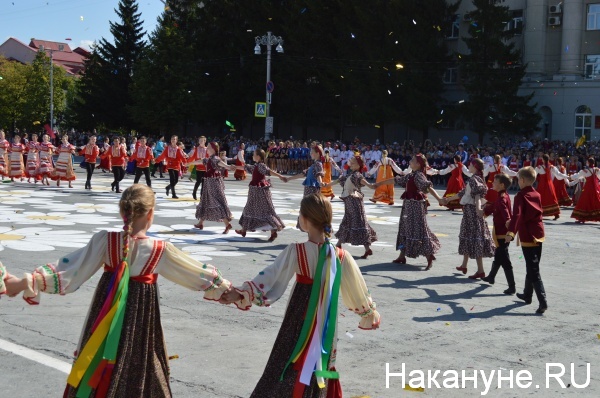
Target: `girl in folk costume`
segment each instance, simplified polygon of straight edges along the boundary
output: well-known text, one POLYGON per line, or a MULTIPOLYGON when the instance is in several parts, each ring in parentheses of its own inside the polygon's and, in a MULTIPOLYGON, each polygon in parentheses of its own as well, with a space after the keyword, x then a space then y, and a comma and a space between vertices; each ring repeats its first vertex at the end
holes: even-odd
MULTIPOLYGON (((568 180, 563 179, 554 177, 552 181, 553 183, 559 206, 572 206, 572 200, 569 195, 566 188, 568 180)), ((560 156, 557 160, 557 165, 556 167, 561 174, 567 175, 566 170, 564 163, 564 159, 560 156)))
MULTIPOLYGON (((394 176, 392 170, 402 176, 403 172, 392 159, 388 157, 388 150, 382 150, 382 157, 367 174, 369 177, 376 173, 377 173, 376 182, 381 182, 394 176)), ((385 184, 376 188, 373 197, 369 200, 374 203, 381 202, 390 205, 394 205, 394 188, 393 184, 385 184)))
POLYGON ((236 166, 229 166, 218 157, 219 151, 219 145, 215 142, 211 142, 207 148, 207 153, 210 157, 197 161, 202 162, 206 165, 206 174, 200 202, 197 206, 196 217, 199 221, 194 227, 202 230, 204 221, 224 222, 225 228, 223 234, 227 234, 232 227, 230 222, 233 218, 226 199, 225 192, 225 187, 222 172, 227 169, 234 171, 236 166))
POLYGON ((188 155, 188 165, 189 163, 201 161, 195 165, 196 169, 196 180, 193 191, 192 195, 194 200, 197 200, 197 193, 198 189, 202 184, 202 191, 204 188, 204 181, 206 173, 206 166, 202 160, 208 158, 207 152, 206 141, 206 136, 201 136, 198 141, 198 145, 188 155))
POLYGON ((58 186, 60 186, 60 180, 68 181, 69 185, 69 188, 72 188, 72 181, 76 179, 75 173, 73 167, 73 161, 72 156, 76 150, 75 146, 71 145, 68 140, 68 135, 63 135, 61 146, 57 148, 58 158, 56 162, 56 165, 52 179, 56 180, 58 186))
POLYGON ((9 169, 8 156, 8 148, 11 144, 6 140, 5 133, 1 128, 0 130, 0 174, 3 180, 5 176, 7 176, 9 172, 8 167, 9 169))
POLYGON ((587 221, 600 221, 600 185, 599 181, 600 177, 600 169, 596 167, 596 162, 594 158, 590 157, 587 162, 588 168, 587 168, 570 177, 575 180, 584 178, 585 182, 579 199, 571 215, 571 218, 575 218, 578 223, 584 223, 587 221))
POLYGON ((145 136, 142 136, 138 141, 139 144, 132 154, 131 159, 136 161, 136 166, 135 173, 134 184, 138 183, 140 179, 142 174, 144 174, 147 186, 151 188, 150 169, 149 171, 150 164, 154 162, 154 157, 152 149, 147 145, 147 140, 145 136))
POLYGON ((85 189, 91 190, 91 179, 96 166, 96 162, 99 155, 99 148, 96 144, 97 137, 93 135, 89 137, 88 144, 79 150, 80 154, 84 156, 86 167, 86 178, 85 189))
POLYGON ((245 162, 245 144, 241 142, 238 151, 235 157, 235 162, 236 170, 234 173, 234 178, 239 181, 246 179, 245 162))
POLYGON ((527 152, 525 160, 523 162, 523 166, 521 167, 525 167, 532 166, 531 155, 532 154, 528 153, 527 152))
POLYGON ((170 143, 155 160, 155 163, 160 163, 166 160, 166 167, 168 171, 170 183, 166 187, 166 195, 168 196, 171 190, 173 199, 178 199, 175 188, 179 180, 179 176, 181 165, 186 163, 186 155, 179 147, 177 143, 178 141, 178 136, 174 135, 170 138, 170 143))
POLYGON ((321 186, 321 194, 326 197, 333 199, 335 196, 331 187, 332 175, 332 169, 336 170, 341 174, 343 174, 342 171, 336 163, 330 156, 328 150, 325 150, 324 153, 325 154, 323 162, 323 167, 324 175, 322 181, 325 184, 330 184, 321 186))
POLYGON ((101 156, 101 158, 109 158, 112 169, 114 179, 111 185, 111 190, 115 191, 118 193, 122 192, 120 189, 119 184, 123 179, 125 175, 125 169, 127 162, 127 155, 125 147, 121 143, 120 137, 113 137, 113 145, 106 151, 101 156))
MULTIPOLYGON (((450 198, 455 196, 464 189, 465 185, 463 175, 464 174, 471 178, 472 174, 468 169, 461 161, 460 155, 454 155, 454 163, 449 165, 447 168, 439 171, 440 176, 450 173, 451 175, 448 181, 447 188, 442 198, 450 198)), ((462 205, 456 201, 452 201, 445 205, 450 210, 462 209, 462 205)))
POLYGON ((231 287, 230 282, 222 278, 220 271, 211 265, 199 263, 169 243, 148 237, 147 232, 153 223, 155 196, 150 188, 137 184, 126 189, 119 203, 120 213, 124 221, 123 232, 97 232, 85 247, 65 256, 55 263, 41 266, 23 278, 7 279, 7 293, 12 296, 24 291, 23 297, 29 304, 39 304, 42 292, 62 295, 74 292, 100 269, 104 268, 88 312, 76 353, 76 357, 64 393, 64 397, 172 397, 169 382, 169 364, 161 324, 157 280, 159 275, 190 290, 203 291, 205 300, 217 301, 231 287))
POLYGON ((54 169, 53 164, 53 154, 56 148, 54 146, 50 141, 50 138, 48 134, 42 134, 42 142, 38 145, 39 153, 39 168, 37 174, 41 179, 43 184, 50 185, 49 180, 53 174, 54 169))
POLYGON ((308 195, 321 193, 321 188, 323 181, 324 174, 323 165, 324 157, 323 148, 319 144, 312 146, 310 153, 311 159, 313 160, 313 164, 301 174, 290 177, 286 177, 285 182, 297 179, 302 177, 306 177, 303 182, 304 188, 304 198, 308 195))
MULTIPOLYGON (((220 151, 219 153, 219 157, 224 164, 229 164, 227 163, 233 159, 227 157, 227 152, 225 151, 220 151)), ((223 172, 223 177, 226 178, 229 176, 229 169, 225 169, 223 172)))
POLYGON ((228 304, 233 302, 239 309, 248 310, 252 305, 269 306, 279 300, 286 290, 291 278, 295 280, 282 324, 262 376, 250 396, 256 398, 302 397, 306 398, 343 397, 338 373, 336 369, 338 301, 340 295, 345 306, 361 317, 358 328, 366 330, 376 330, 380 324, 380 316, 356 262, 347 251, 335 248, 329 241, 331 231, 332 211, 330 203, 321 195, 307 195, 300 204, 300 221, 303 230, 308 232, 308 242, 291 244, 275 259, 274 263, 262 271, 251 281, 247 281, 233 291, 223 294, 220 302, 228 304))
POLYGON ((267 151, 266 150, 267 156, 267 165, 270 169, 275 170, 277 166, 276 161, 275 155, 277 147, 274 141, 270 141, 268 144, 267 151))
POLYGON ((277 232, 284 229, 285 225, 276 213, 272 200, 270 189, 271 185, 270 181, 265 177, 273 175, 278 177, 283 180, 285 178, 276 172, 269 169, 265 164, 265 152, 258 147, 253 154, 253 158, 255 165, 236 166, 237 169, 244 166, 247 171, 252 174, 252 179, 249 185, 248 198, 241 217, 238 223, 242 226, 242 230, 235 230, 236 233, 245 237, 246 231, 265 230, 271 230, 271 235, 268 241, 271 242, 277 238, 277 232))
POLYGON ((449 198, 444 198, 442 203, 447 203, 454 200, 459 200, 463 208, 463 218, 461 222, 459 237, 459 246, 458 253, 463 256, 463 261, 461 266, 455 268, 464 274, 467 274, 467 266, 469 258, 476 259, 478 269, 477 272, 468 278, 475 279, 486 277, 483 266, 483 257, 494 257, 495 248, 489 228, 481 209, 482 199, 486 194, 488 188, 483 180, 483 176, 484 162, 480 159, 473 159, 468 169, 473 175, 469 180, 465 188, 456 196, 449 198))
POLYGON ((13 139, 13 143, 8 147, 9 163, 9 167, 8 174, 12 182, 16 178, 18 178, 22 181, 25 174, 25 169, 23 159, 23 154, 25 153, 26 147, 25 145, 21 143, 21 138, 19 135, 15 135, 13 139))
POLYGON ((426 257, 428 262, 426 270, 431 269, 435 255, 440 250, 440 243, 438 239, 429 228, 426 217, 427 213, 427 193, 431 193, 439 202, 443 199, 433 188, 432 182, 428 180, 425 174, 428 168, 427 161, 424 155, 418 154, 411 158, 409 165, 411 172, 405 175, 401 175, 378 183, 376 185, 399 183, 405 190, 401 197, 403 201, 399 224, 396 246, 400 253, 399 257, 392 262, 400 264, 406 264, 406 257, 415 258, 421 255, 426 257))
POLYGON ((561 172, 549 162, 549 156, 546 154, 542 155, 543 164, 535 168, 537 175, 537 180, 538 184, 536 189, 539 193, 541 197, 543 213, 543 217, 554 216, 554 220, 558 219, 560 215, 560 209, 552 180, 554 178, 558 178, 568 180, 569 177, 561 172))
POLYGON ((512 171, 506 166, 502 164, 502 157, 497 154, 494 157, 494 164, 485 168, 483 171, 483 176, 485 179, 487 187, 487 192, 485 196, 485 200, 490 203, 495 203, 499 193, 492 189, 493 182, 496 175, 500 173, 504 173, 511 177, 517 176, 517 172, 512 171))
POLYGON ((28 179, 28 184, 30 181, 32 177, 36 184, 40 178, 38 174, 39 164, 39 153, 38 145, 39 147, 38 138, 38 134, 32 133, 31 140, 27 143, 26 148, 27 153, 25 173, 28 179))
MULTIPOLYGON (((111 157, 107 156, 103 157, 101 156, 100 164, 99 167, 102 171, 104 173, 112 171, 111 162, 111 157)), ((100 154, 103 155, 111 149, 111 146, 109 142, 109 138, 105 137, 103 142, 100 148, 100 154)))
POLYGON ((336 234, 335 235, 338 240, 337 247, 341 248, 343 243, 348 243, 356 246, 363 245, 365 249, 365 253, 360 258, 365 259, 373 253, 370 247, 371 243, 377 241, 377 237, 376 233, 367 221, 363 199, 364 195, 361 191, 361 187, 365 185, 374 190, 376 185, 367 182, 362 173, 365 168, 364 160, 359 156, 354 156, 348 160, 349 171, 349 175, 341 176, 333 182, 324 185, 329 186, 339 183, 342 185, 343 189, 340 199, 344 202, 345 208, 345 212, 343 218, 336 234))
MULTIPOLYGON (((512 171, 518 173, 519 167, 519 161, 516 155, 512 155, 511 158, 508 168, 512 171)), ((511 184, 509 188, 509 190, 511 189, 516 190, 519 188, 518 185, 518 178, 511 178, 511 184)))

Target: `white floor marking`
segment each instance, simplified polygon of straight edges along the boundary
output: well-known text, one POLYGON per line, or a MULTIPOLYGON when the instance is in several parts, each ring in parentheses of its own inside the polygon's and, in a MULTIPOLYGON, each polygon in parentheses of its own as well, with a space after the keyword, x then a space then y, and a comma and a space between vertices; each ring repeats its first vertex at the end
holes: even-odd
POLYGON ((10 342, 2 339, 0 339, 0 349, 14 354, 39 363, 48 367, 53 368, 67 374, 69 374, 71 370, 71 365, 67 363, 49 356, 10 342))

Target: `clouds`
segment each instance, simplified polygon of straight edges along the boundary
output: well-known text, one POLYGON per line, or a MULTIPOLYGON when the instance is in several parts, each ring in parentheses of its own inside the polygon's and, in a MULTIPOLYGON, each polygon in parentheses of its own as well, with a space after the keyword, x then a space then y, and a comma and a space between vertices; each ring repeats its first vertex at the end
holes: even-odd
POLYGON ((93 40, 87 40, 83 39, 85 40, 81 40, 79 46, 87 50, 93 50, 94 44, 95 46, 95 41, 93 40))

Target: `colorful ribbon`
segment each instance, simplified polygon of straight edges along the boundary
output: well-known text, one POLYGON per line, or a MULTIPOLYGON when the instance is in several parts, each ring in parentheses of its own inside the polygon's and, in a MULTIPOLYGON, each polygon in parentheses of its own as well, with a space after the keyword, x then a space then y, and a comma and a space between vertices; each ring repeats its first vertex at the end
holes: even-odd
POLYGON ((78 388, 77 398, 89 397, 94 389, 98 390, 105 390, 108 386, 117 355, 123 324, 128 293, 128 288, 130 276, 128 262, 124 260, 116 272, 114 272, 109 285, 109 290, 103 306, 92 328, 92 333, 90 337, 73 366, 67 381, 73 388, 78 388))
POLYGON ((334 247, 331 243, 327 242, 321 247, 306 315, 299 338, 291 356, 285 366, 280 378, 282 380, 289 365, 303 359, 299 381, 305 385, 310 385, 311 379, 314 372, 319 388, 325 388, 325 379, 339 379, 338 372, 328 370, 328 365, 330 360, 337 323, 339 294, 341 281, 341 264, 334 247))

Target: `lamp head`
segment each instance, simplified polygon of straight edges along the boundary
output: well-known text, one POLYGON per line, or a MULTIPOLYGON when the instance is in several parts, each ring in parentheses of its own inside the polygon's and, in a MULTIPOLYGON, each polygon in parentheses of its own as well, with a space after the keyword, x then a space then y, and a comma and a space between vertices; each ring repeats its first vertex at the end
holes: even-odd
POLYGON ((276 51, 279 53, 283 53, 284 51, 284 50, 281 44, 278 44, 276 48, 276 51))
POLYGON ((260 55, 261 53, 261 49, 259 44, 256 44, 256 45, 254 49, 254 54, 256 55, 260 55))

